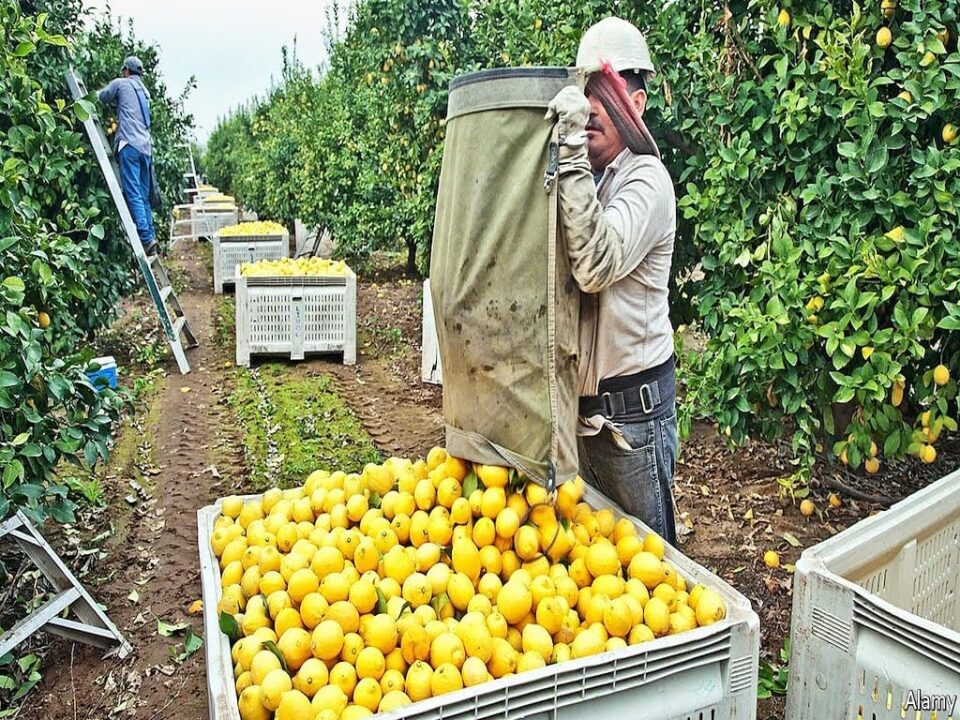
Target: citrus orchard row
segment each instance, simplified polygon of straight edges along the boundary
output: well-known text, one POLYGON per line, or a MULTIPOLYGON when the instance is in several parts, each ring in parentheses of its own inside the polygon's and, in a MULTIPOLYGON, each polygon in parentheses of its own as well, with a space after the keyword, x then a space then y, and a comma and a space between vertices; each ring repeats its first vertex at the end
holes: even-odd
POLYGON ((699 584, 692 587, 665 557, 664 541, 654 533, 641 537, 633 521, 583 503, 584 484, 580 478, 560 485, 554 499, 543 488, 506 467, 470 464, 434 447, 425 460, 391 458, 381 465, 367 464, 362 474, 315 471, 300 488, 270 490, 258 499, 225 498, 210 543, 221 565, 221 626, 233 636, 232 657, 242 720, 353 720, 485 682, 707 626, 726 617, 720 594, 699 584))

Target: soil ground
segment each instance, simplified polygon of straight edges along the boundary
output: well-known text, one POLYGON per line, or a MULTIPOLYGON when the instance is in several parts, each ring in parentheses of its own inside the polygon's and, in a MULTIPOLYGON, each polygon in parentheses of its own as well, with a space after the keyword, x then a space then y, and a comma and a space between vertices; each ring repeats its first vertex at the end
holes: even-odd
MULTIPOLYGON (((199 720, 208 716, 204 651, 184 658, 184 630, 167 637, 158 633, 158 619, 174 624, 186 621, 200 634, 202 619, 188 610, 200 596, 196 511, 222 495, 253 490, 236 414, 227 400, 238 380, 223 298, 213 295, 208 248, 189 243, 180 245, 167 261, 177 275, 181 301, 201 345, 188 353, 193 372, 181 377, 167 355, 153 372, 139 360, 154 360, 161 344, 150 305, 143 297, 131 299, 114 332, 106 339, 121 365, 146 388, 145 401, 119 432, 111 465, 99 473, 105 504, 101 509, 85 513, 75 532, 47 528, 53 542, 71 563, 83 561, 85 583, 135 647, 126 660, 105 659, 94 649, 43 636, 32 642, 44 656, 43 679, 16 716, 25 720, 133 718, 140 720, 199 720)), ((792 577, 788 567, 770 571, 761 561, 764 550, 777 549, 785 566, 795 562, 802 550, 883 507, 842 497, 840 508, 829 507, 825 481, 837 471, 819 467, 811 491, 819 512, 804 518, 779 482, 792 473, 786 448, 755 444, 730 451, 711 427, 698 424, 684 443, 676 480, 677 505, 686 529, 681 545, 683 552, 723 577, 750 599, 762 622, 762 659, 775 663, 789 628, 792 577)), ((358 362, 349 368, 328 357, 288 366, 291 379, 327 376, 382 455, 421 456, 443 440, 440 388, 420 383, 421 285, 389 267, 363 274, 358 301, 358 362)), ((843 484, 896 500, 958 465, 958 445, 945 443, 935 464, 921 470, 909 462, 871 479, 844 475, 843 484)), ((782 698, 760 701, 758 718, 782 718, 782 698)))

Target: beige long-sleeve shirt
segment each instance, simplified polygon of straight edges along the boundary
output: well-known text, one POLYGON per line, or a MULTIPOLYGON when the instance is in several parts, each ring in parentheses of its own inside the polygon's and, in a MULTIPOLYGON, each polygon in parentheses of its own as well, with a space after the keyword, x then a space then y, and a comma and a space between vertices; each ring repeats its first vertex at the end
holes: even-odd
POLYGON ((666 362, 673 354, 673 333, 668 310, 668 285, 676 228, 676 200, 672 181, 662 161, 651 155, 636 155, 625 149, 605 170, 599 184, 595 186, 585 148, 561 148, 559 174, 560 212, 574 278, 581 290, 581 303, 579 395, 596 396, 600 380, 641 372, 666 362))

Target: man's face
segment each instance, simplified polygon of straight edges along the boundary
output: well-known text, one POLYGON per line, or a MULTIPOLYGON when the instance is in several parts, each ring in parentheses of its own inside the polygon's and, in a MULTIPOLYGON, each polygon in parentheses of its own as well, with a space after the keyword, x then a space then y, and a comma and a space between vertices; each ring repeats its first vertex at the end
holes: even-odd
POLYGON ((125 66, 122 70, 122 75, 125 79, 126 78, 130 77, 130 70, 126 67, 125 66))
MULTIPOLYGON (((601 172, 625 149, 626 145, 601 102, 595 96, 587 94, 591 109, 586 128, 587 132, 587 147, 588 155, 593 171, 597 173, 601 172)), ((629 95, 638 113, 642 117, 646 102, 646 93, 642 90, 638 90, 629 95)))
POLYGON ((608 166, 624 148, 625 144, 602 104, 596 97, 592 95, 588 97, 591 109, 586 128, 587 132, 587 146, 588 156, 592 167, 595 172, 600 172, 608 166))

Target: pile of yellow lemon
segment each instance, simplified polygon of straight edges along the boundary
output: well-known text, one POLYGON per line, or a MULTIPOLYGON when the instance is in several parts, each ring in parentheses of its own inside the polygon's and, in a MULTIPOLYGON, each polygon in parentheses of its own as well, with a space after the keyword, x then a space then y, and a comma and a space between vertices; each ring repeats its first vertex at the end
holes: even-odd
POLYGON ((241 275, 246 276, 348 276, 354 274, 344 261, 337 261, 316 257, 302 257, 295 259, 288 258, 272 259, 266 259, 251 263, 245 262, 241 264, 241 275))
POLYGON ((218 232, 221 237, 263 236, 282 235, 286 232, 286 228, 281 224, 271 221, 255 221, 251 222, 244 222, 234 225, 221 228, 218 232))
POLYGON ((223 592, 217 611, 233 616, 238 636, 231 649, 242 720, 355 720, 487 681, 709 625, 726 617, 720 594, 699 584, 688 591, 686 581, 664 557, 664 541, 654 533, 639 538, 636 525, 607 509, 595 510, 582 501, 584 486, 580 478, 560 485, 555 498, 505 467, 470 464, 434 447, 425 460, 391 458, 381 465, 368 464, 361 474, 315 471, 301 488, 268 490, 259 500, 225 497, 212 537, 212 547, 220 561, 223 592))
POLYGON ((203 204, 218 203, 224 203, 235 204, 235 197, 220 193, 216 193, 214 194, 210 194, 203 198, 203 204))

